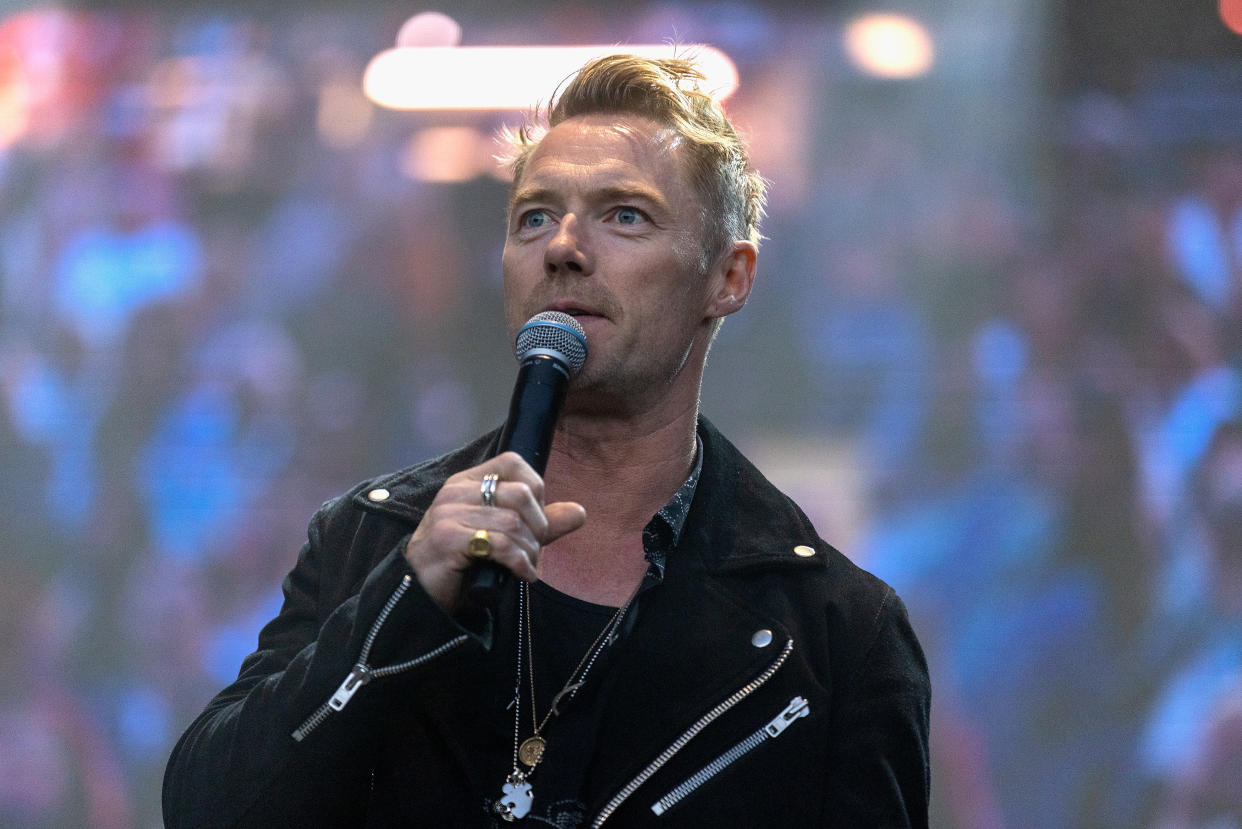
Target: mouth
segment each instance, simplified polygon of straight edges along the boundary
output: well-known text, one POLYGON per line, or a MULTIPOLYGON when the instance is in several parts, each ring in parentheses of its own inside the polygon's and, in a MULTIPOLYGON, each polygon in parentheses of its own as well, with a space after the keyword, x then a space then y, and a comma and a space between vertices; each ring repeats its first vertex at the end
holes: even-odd
POLYGON ((592 309, 568 303, 554 303, 544 310, 561 312, 576 318, 595 317, 599 317, 603 315, 592 309))

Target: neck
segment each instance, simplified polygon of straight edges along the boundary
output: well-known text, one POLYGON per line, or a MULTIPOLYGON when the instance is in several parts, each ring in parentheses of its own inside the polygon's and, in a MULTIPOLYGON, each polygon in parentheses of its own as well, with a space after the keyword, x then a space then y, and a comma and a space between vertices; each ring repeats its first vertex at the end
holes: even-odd
POLYGON ((620 605, 633 592, 646 569, 641 535, 644 526, 686 480, 694 461, 698 400, 671 411, 633 416, 566 415, 558 425, 545 477, 547 501, 572 500, 582 504, 588 513, 585 526, 545 547, 537 567, 541 579, 561 591, 598 604, 620 605))
POLYGON ((584 505, 596 526, 610 526, 640 530, 654 512, 664 505, 689 474, 694 457, 698 408, 696 400, 665 417, 642 415, 634 417, 566 416, 558 425, 545 477, 548 500, 575 500, 584 505), (592 505, 599 507, 593 514, 592 505))

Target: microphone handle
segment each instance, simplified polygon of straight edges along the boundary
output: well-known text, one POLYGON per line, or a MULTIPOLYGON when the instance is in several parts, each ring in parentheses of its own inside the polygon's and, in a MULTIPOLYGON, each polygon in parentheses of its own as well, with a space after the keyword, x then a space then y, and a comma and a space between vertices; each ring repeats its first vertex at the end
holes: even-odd
MULTIPOLYGON (((559 412, 564 400, 570 378, 568 368, 560 361, 546 354, 538 354, 528 358, 521 364, 511 400, 508 416, 499 440, 498 453, 515 450, 540 476, 544 474, 559 412)), ((466 596, 475 604, 486 607, 496 607, 511 571, 494 562, 482 561, 470 567, 464 576, 466 596)))

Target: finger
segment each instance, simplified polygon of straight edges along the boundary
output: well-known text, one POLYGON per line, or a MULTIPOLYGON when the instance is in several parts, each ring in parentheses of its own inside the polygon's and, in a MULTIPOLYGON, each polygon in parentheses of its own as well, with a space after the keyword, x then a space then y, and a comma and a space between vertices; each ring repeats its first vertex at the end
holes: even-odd
POLYGON ((546 506, 544 510, 547 520, 547 529, 543 537, 543 544, 548 544, 556 539, 576 530, 586 523, 586 508, 575 502, 555 502, 546 506))
POLYGON ((462 533, 486 530, 494 536, 504 536, 522 549, 529 555, 537 555, 541 543, 519 513, 513 510, 457 503, 449 503, 439 507, 435 516, 436 525, 444 532, 437 536, 436 543, 444 549, 460 552, 463 548, 459 544, 462 533))
MULTIPOLYGON (((531 555, 526 545, 507 533, 497 530, 486 530, 490 552, 485 558, 508 569, 524 580, 531 581, 537 578, 536 569, 536 557, 531 555)), ((469 551, 470 544, 476 537, 481 528, 462 525, 460 529, 461 542, 459 547, 463 560, 463 564, 468 567, 481 559, 471 555, 469 551)))
POLYGON ((547 528, 547 518, 540 502, 530 487, 524 482, 501 482, 497 487, 492 504, 493 509, 512 511, 517 514, 536 539, 544 538, 547 528))
POLYGON ((498 475, 501 483, 516 482, 524 484, 530 489, 538 503, 542 504, 544 496, 544 485, 541 476, 516 452, 510 451, 502 453, 467 471, 467 475, 476 482, 476 486, 481 483, 483 476, 490 473, 498 475))
MULTIPOLYGON (((541 543, 538 536, 522 514, 514 510, 480 506, 464 509, 459 521, 465 526, 502 534, 514 542, 530 555, 537 556, 541 543)), ((542 509, 538 512, 542 521, 542 509)))

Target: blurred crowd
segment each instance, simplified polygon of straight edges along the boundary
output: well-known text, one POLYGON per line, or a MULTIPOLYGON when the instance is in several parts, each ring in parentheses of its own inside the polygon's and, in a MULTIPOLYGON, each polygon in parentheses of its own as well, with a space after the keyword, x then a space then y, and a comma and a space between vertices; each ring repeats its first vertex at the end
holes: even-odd
MULTIPOLYGON (((449 449, 499 421, 513 376, 501 325, 498 266, 505 184, 498 177, 437 184, 401 172, 410 132, 437 119, 343 106, 370 55, 388 45, 402 18, 376 5, 369 13, 197 13, 27 11, 0 21, 0 826, 158 827, 160 775, 174 739, 253 647, 315 506, 353 482, 449 449)), ((776 17, 736 5, 732 25, 697 21, 743 68, 744 85, 729 107, 755 134, 758 167, 774 180, 759 293, 747 312, 723 327, 717 349, 732 379, 706 395, 705 408, 740 442, 826 436, 854 458, 865 506, 850 555, 892 583, 907 601, 933 671, 934 825, 946 827, 1242 826, 1242 138, 1152 146, 1086 129, 1070 139, 1053 127, 1022 151, 1050 160, 1038 176, 953 151, 953 123, 897 132, 883 118, 843 117, 804 104, 855 96, 855 117, 883 90, 842 80, 842 67, 818 61, 834 31, 829 21, 803 27, 780 56, 763 49, 776 17)), ((602 17, 582 14, 544 24, 539 40, 616 41, 602 17)), ((653 5, 631 37, 658 41, 669 23, 653 5)), ((1087 100, 1076 118, 1105 120, 1119 103, 1087 100)), ((515 40, 541 30, 495 24, 492 37, 515 40)))
MULTIPOLYGON (((933 381, 899 478, 880 487, 863 558, 906 597, 929 653, 937 696, 933 728, 938 818, 947 826, 1242 827, 1242 144, 1189 134, 1181 146, 1146 146, 1132 132, 1123 148, 1089 135, 1049 142, 1058 154, 1056 186, 1041 220, 1022 226, 1021 240, 994 233, 1005 205, 977 204, 979 225, 943 248, 966 283, 931 282, 938 299, 913 314, 932 326, 933 381), (1004 242, 971 258, 972 237, 1004 242)), ((896 371, 889 338, 872 356, 873 372, 896 371)), ((1087 120, 1106 116, 1117 103, 1097 100, 1078 114, 1087 120)), ((906 286, 907 302, 928 286, 906 286)))

